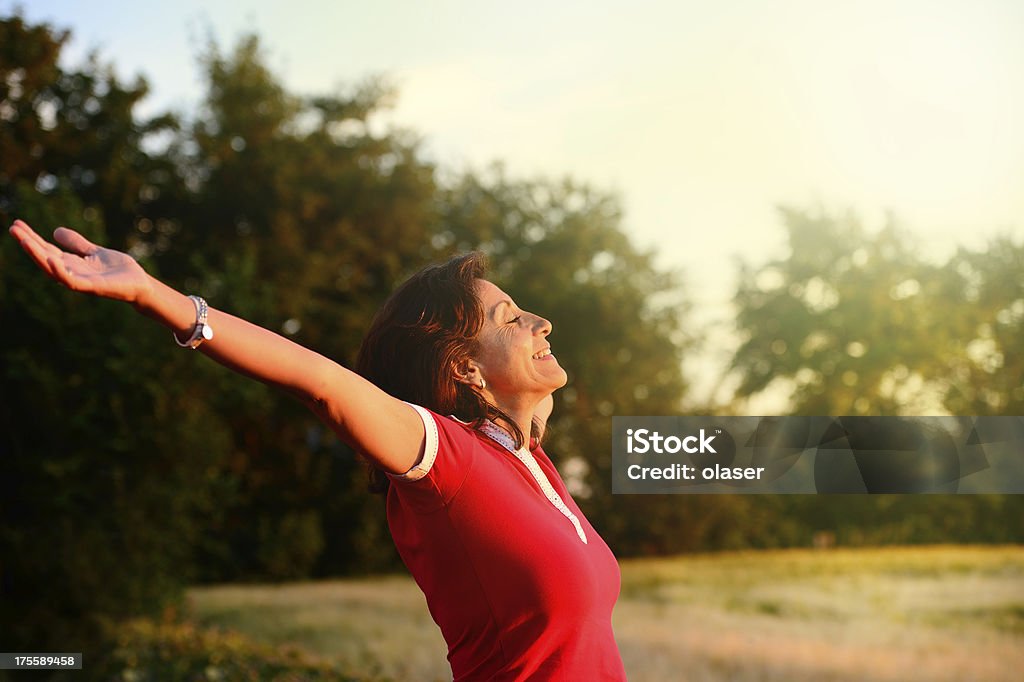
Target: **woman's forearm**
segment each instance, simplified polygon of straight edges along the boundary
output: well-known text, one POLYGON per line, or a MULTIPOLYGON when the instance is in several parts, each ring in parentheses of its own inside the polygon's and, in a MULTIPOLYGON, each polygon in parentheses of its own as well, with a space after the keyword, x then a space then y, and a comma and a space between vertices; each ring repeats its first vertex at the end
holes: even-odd
MULTIPOLYGON (((273 386, 289 391, 305 402, 314 402, 321 399, 327 390, 328 376, 341 369, 336 363, 317 353, 264 328, 211 307, 208 312, 208 324, 214 332, 213 338, 201 344, 197 350, 230 369, 273 386)), ((196 322, 196 309, 190 298, 149 275, 147 287, 133 304, 138 311, 166 326, 182 342, 190 337, 196 322)))
MULTIPOLYGON (((360 451, 386 471, 405 473, 423 453, 424 426, 418 414, 407 405, 385 393, 365 379, 327 358, 266 329, 224 312, 209 308, 207 321, 214 333, 212 338, 199 345, 198 350, 219 363, 235 371, 291 393, 304 402, 347 443, 360 451)), ((156 320, 167 327, 181 340, 189 338, 196 324, 196 311, 191 299, 150 276, 132 304, 143 314, 156 320)))

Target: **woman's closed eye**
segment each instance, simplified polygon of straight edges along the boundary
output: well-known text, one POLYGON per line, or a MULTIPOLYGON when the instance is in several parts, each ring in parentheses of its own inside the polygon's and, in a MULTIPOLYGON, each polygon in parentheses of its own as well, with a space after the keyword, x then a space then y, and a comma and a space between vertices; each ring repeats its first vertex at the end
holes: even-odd
POLYGON ((521 315, 520 315, 507 322, 506 324, 514 324, 518 322, 521 318, 521 315))

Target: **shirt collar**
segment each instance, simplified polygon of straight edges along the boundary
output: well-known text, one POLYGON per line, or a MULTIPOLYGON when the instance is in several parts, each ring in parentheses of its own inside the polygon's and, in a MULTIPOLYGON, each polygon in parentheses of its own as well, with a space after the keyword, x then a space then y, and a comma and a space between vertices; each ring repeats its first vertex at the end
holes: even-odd
POLYGON ((500 427, 492 421, 488 420, 483 423, 479 429, 483 434, 506 449, 513 454, 517 452, 514 438, 504 429, 500 427))

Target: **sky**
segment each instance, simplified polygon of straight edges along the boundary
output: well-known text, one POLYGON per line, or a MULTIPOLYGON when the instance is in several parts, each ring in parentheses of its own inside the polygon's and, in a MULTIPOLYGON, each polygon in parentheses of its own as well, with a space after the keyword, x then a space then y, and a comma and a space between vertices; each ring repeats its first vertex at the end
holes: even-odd
MULTIPOLYGON (((880 227, 889 213, 920 238, 923 252, 940 260, 959 244, 978 248, 997 233, 1024 239, 1024 23, 1024 4, 1018 0, 705 1, 645 2, 470 2, 461 0, 350 2, 234 0, 226 2, 125 3, 102 0, 36 0, 21 8, 27 18, 73 31, 65 62, 72 64, 94 49, 124 77, 144 74, 153 90, 143 112, 170 108, 187 113, 198 104, 203 89, 196 57, 209 33, 225 48, 247 31, 261 35, 272 68, 292 92, 314 94, 352 85, 371 75, 384 76, 399 88, 396 106, 376 123, 415 130, 422 138, 424 153, 449 170, 479 169, 500 160, 514 177, 573 178, 617 195, 624 209, 623 228, 639 248, 657 250, 659 266, 681 269, 699 324, 721 324, 711 342, 724 358, 737 258, 756 264, 787 253, 777 206, 857 212, 868 227, 880 227)), ((16 5, 0 0, 4 14, 16 5)))

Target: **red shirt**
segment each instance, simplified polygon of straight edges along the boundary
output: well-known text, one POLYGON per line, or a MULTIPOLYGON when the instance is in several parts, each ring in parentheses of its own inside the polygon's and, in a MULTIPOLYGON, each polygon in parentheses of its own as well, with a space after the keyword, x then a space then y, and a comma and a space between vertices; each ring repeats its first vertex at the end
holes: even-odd
POLYGON ((533 459, 565 507, 557 508, 523 460, 482 433, 452 418, 445 418, 417 407, 427 428, 426 450, 422 461, 403 477, 393 477, 387 500, 388 521, 398 551, 426 597, 428 608, 449 646, 448 657, 455 680, 625 680, 625 673, 611 627, 611 613, 621 585, 618 565, 609 548, 590 525, 568 493, 554 466, 540 447, 519 455, 533 459))

